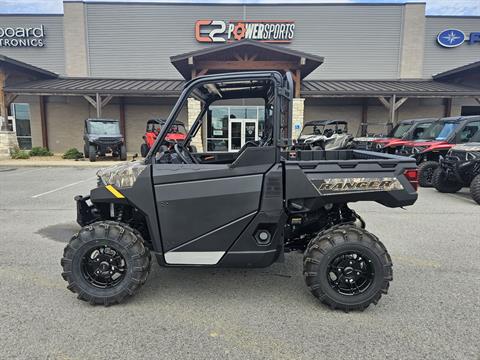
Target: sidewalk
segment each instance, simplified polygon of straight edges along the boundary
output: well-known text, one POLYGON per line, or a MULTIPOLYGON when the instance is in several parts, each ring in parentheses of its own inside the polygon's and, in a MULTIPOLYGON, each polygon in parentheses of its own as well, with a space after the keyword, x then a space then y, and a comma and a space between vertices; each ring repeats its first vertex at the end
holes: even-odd
MULTIPOLYGON (((32 157, 28 159, 0 159, 0 167, 4 166, 11 167, 89 167, 98 168, 107 167, 121 163, 117 159, 109 158, 100 159, 95 162, 91 162, 87 159, 73 160, 62 159, 61 156, 54 155, 56 156, 44 157, 32 157)), ((132 161, 132 156, 128 156, 128 161, 132 161)))

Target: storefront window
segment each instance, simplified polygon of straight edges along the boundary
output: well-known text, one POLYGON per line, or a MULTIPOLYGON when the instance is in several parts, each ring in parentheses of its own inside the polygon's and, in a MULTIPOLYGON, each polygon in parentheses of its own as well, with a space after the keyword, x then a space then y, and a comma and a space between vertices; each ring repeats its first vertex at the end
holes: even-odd
POLYGON ((238 151, 246 141, 256 141, 262 135, 264 126, 264 106, 213 106, 209 109, 207 121, 207 135, 206 139, 207 145, 207 151, 217 152, 220 151, 238 151))
POLYGON ((12 113, 14 117, 15 121, 15 127, 17 138, 19 145, 20 149, 32 149, 32 142, 30 122, 30 109, 29 104, 19 103, 13 103, 12 106, 12 113))

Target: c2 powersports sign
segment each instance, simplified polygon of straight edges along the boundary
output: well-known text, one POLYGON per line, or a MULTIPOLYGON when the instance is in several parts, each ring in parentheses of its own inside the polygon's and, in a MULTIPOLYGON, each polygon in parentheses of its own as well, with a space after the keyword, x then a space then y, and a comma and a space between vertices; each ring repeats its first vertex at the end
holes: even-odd
POLYGON ((480 32, 470 32, 469 37, 462 31, 457 29, 447 29, 437 34, 437 43, 443 47, 448 48, 454 48, 459 46, 466 42, 470 44, 480 43, 480 32))
POLYGON ((16 27, 6 26, 0 26, 0 47, 11 47, 15 48, 26 47, 41 47, 45 46, 45 29, 44 25, 32 26, 20 26, 16 27))
POLYGON ((218 43, 233 42, 248 39, 264 42, 279 43, 290 43, 294 37, 295 25, 294 21, 284 20, 232 20, 228 21, 218 20, 197 20, 195 24, 195 37, 198 42, 211 43, 218 43))

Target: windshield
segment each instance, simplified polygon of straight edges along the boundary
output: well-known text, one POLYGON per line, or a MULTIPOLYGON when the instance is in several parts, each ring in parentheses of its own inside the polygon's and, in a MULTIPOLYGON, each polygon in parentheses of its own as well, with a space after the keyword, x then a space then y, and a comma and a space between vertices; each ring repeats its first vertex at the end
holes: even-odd
POLYGON ((437 141, 445 140, 453 133, 455 129, 458 125, 458 123, 448 123, 450 122, 445 123, 441 122, 442 123, 435 123, 430 126, 429 129, 426 130, 425 135, 423 138, 427 140, 439 140, 437 141))
POLYGON ((116 121, 89 121, 88 124, 88 134, 103 135, 120 135, 119 123, 116 121))
POLYGON ((337 125, 337 129, 336 131, 336 126, 335 124, 323 125, 324 124, 320 125, 306 124, 301 132, 301 136, 319 135, 323 135, 325 134, 338 132, 339 133, 345 132, 345 126, 343 125, 337 125))
POLYGON ((402 137, 405 139, 409 138, 409 140, 415 140, 424 139, 426 135, 428 128, 433 124, 430 122, 427 123, 422 123, 417 125, 413 130, 413 131, 407 133, 402 137))
POLYGON ((397 138, 402 138, 405 134, 412 126, 412 124, 399 124, 393 129, 391 134, 390 137, 397 138))

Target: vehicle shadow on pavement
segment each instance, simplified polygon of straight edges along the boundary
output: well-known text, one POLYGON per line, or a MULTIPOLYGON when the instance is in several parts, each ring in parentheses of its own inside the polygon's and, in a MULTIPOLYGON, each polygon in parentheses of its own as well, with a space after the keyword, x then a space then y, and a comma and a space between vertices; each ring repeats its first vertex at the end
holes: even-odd
POLYGON ((35 233, 40 235, 45 238, 56 241, 60 242, 67 243, 75 233, 79 231, 80 227, 76 222, 70 222, 66 223, 63 223, 52 225, 40 229, 35 233))

